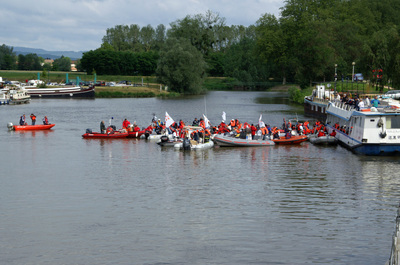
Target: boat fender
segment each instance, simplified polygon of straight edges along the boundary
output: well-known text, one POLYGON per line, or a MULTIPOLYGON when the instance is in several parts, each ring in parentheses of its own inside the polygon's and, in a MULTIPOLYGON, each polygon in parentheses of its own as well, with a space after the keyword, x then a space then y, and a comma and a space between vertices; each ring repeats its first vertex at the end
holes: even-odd
POLYGON ((385 138, 387 135, 386 131, 384 131, 379 134, 379 135, 381 138, 385 138))
POLYGON ((86 133, 91 134, 92 133, 92 129, 88 128, 86 129, 86 133))
POLYGON ((383 121, 381 117, 378 121, 377 125, 378 127, 382 127, 383 125, 383 121))

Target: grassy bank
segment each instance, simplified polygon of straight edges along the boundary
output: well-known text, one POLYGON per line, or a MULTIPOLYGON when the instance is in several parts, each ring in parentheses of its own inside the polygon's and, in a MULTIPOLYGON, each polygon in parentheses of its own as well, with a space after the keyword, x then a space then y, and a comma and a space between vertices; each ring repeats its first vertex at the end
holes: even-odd
POLYGON ((133 98, 156 97, 176 97, 180 94, 172 92, 162 91, 158 89, 151 87, 134 87, 130 86, 122 87, 98 87, 98 85, 95 89, 95 96, 99 98, 133 98))

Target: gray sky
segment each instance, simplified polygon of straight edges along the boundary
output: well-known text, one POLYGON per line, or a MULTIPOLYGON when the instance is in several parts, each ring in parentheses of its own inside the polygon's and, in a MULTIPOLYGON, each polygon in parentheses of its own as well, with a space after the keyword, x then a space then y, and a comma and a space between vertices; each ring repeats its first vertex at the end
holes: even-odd
POLYGON ((284 0, 145 0, 18 0, 3 0, 1 4, 0 29, 0 45, 17 46, 32 48, 39 48, 51 51, 80 51, 93 50, 100 47, 102 38, 106 33, 106 28, 112 28, 118 25, 127 25, 136 24, 142 27, 150 24, 154 28, 161 23, 169 28, 170 23, 190 15, 205 14, 208 9, 226 19, 226 25, 241 25, 248 26, 254 24, 265 13, 273 14, 279 18, 280 9, 284 4, 284 0))

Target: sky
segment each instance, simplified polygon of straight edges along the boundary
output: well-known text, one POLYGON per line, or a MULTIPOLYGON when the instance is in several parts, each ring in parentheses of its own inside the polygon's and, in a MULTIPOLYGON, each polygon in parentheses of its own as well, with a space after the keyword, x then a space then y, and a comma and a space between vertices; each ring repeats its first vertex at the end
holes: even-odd
POLYGON ((247 26, 255 24, 258 19, 266 13, 280 17, 280 8, 284 6, 284 0, 144 0, 17 0, 3 0, 1 4, 0 29, 0 45, 4 44, 13 47, 19 47, 36 48, 51 51, 87 51, 99 48, 108 28, 112 28, 118 25, 127 25, 136 24, 142 27, 150 25, 155 29, 160 23, 169 28, 170 23, 184 18, 189 15, 205 14, 209 10, 225 19, 227 25, 240 25, 247 26))

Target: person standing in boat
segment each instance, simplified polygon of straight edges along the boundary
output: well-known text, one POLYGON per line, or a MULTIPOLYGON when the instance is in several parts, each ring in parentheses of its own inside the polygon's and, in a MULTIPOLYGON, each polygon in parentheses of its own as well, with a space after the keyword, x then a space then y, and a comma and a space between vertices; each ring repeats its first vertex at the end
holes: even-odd
POLYGON ((27 125, 26 120, 25 114, 23 114, 20 118, 20 122, 19 122, 21 126, 27 125))
POLYGON ((104 121, 101 121, 100 126, 100 131, 103 135, 106 131, 106 127, 104 121))
POLYGON ((128 129, 128 127, 131 123, 125 118, 122 124, 122 128, 128 129))
POLYGON ((376 108, 377 108, 380 103, 380 102, 377 97, 376 95, 372 101, 371 99, 371 105, 376 108))
POLYGON ((32 113, 30 116, 32 123, 32 125, 35 125, 36 121, 36 116, 32 113))
POLYGON ((44 116, 43 120, 43 124, 46 125, 48 125, 49 124, 47 116, 44 116))

